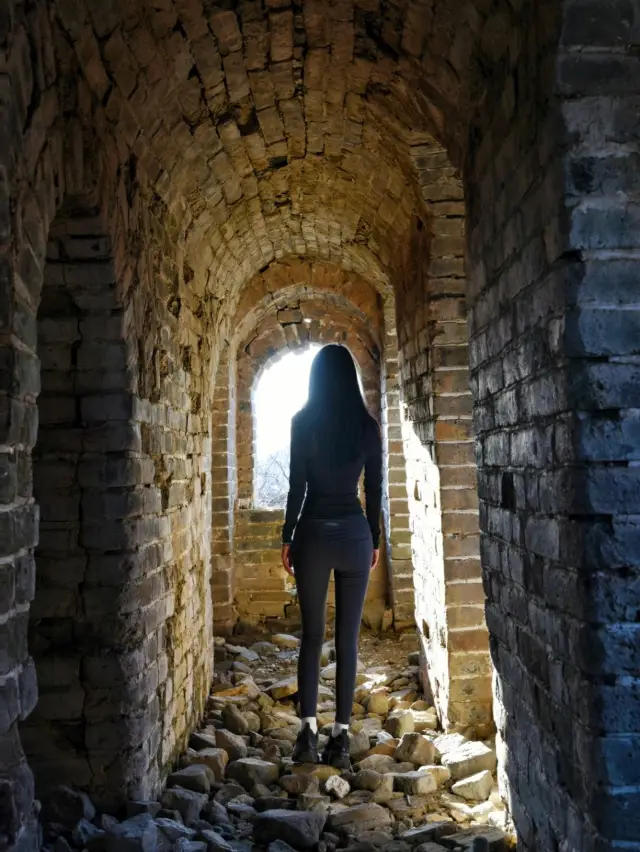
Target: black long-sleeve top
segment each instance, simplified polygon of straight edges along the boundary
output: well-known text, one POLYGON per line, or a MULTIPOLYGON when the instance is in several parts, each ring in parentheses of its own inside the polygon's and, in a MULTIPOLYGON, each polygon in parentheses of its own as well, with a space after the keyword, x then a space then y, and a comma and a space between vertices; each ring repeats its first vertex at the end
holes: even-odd
POLYGON ((292 419, 291 434, 289 489, 282 539, 284 544, 291 543, 295 527, 301 518, 318 519, 333 519, 361 513, 362 509, 358 494, 358 484, 363 468, 365 472, 364 487, 367 520, 371 530, 374 548, 379 547, 382 480, 382 445, 378 427, 373 418, 365 433, 360 453, 356 459, 338 467, 328 464, 321 454, 311 451, 311 440, 299 414, 292 419))

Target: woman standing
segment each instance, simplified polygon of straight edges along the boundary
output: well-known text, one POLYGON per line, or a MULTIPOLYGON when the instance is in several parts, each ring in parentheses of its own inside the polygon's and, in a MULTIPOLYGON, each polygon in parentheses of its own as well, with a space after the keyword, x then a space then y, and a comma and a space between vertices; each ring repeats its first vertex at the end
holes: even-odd
POLYGON ((308 402, 292 419, 289 490, 283 534, 282 560, 285 570, 295 578, 302 622, 302 638, 298 666, 298 688, 302 724, 292 756, 296 762, 318 762, 318 734, 316 715, 321 652, 325 631, 325 610, 331 570, 335 575, 335 642, 337 667, 336 690, 336 720, 321 760, 337 768, 350 769, 348 730, 356 681, 358 636, 369 576, 379 559, 379 524, 382 478, 382 458, 379 426, 367 410, 359 388, 355 364, 349 349, 331 343, 320 350, 311 367, 308 402), (365 472, 366 517, 358 497, 358 483, 363 467, 365 472))

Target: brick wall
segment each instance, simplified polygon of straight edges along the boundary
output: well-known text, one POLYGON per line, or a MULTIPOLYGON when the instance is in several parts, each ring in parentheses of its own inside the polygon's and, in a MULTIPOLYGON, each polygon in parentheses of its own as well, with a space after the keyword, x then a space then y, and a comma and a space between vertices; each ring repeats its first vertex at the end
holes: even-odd
POLYGON ((423 645, 425 676, 444 725, 448 727, 475 727, 480 734, 492 729, 491 673, 479 555, 479 533, 468 358, 468 334, 466 322, 464 253, 465 245, 462 188, 446 153, 433 144, 414 148, 415 165, 426 204, 425 222, 417 218, 407 254, 398 262, 398 332, 404 413, 402 430, 409 473, 408 490, 417 620, 423 645))
MULTIPOLYGON (((118 299, 110 246, 98 214, 78 208, 60 212, 50 231, 37 328, 41 388, 37 403, 38 429, 33 461, 34 494, 40 515, 38 546, 35 554, 36 592, 29 615, 29 643, 39 687, 38 705, 22 728, 22 740, 41 792, 64 776, 89 789, 104 786, 106 777, 96 778, 94 767, 103 765, 105 776, 126 772, 109 737, 117 700, 108 687, 121 671, 118 657, 109 646, 107 636, 118 617, 119 595, 116 587, 104 581, 105 568, 126 545, 126 521, 142 514, 155 496, 146 486, 152 485, 153 467, 130 459, 142 449, 139 429, 130 421, 134 415, 127 365, 133 354, 125 339, 125 318, 118 299), (102 730, 102 737, 93 736, 93 730, 102 730)), ((157 681, 157 662, 150 650, 134 674, 142 677, 145 664, 149 667, 145 679, 157 681)))
POLYGON ((269 619, 280 619, 289 617, 293 598, 294 583, 281 566, 281 533, 284 516, 282 511, 264 511, 239 508, 236 512, 234 546, 236 579, 235 602, 239 619, 252 624, 269 619))
POLYGON ((550 699, 569 703, 573 712, 572 769, 564 763, 559 777, 586 818, 582 833, 572 826, 571 841, 575 848, 588 843, 632 848, 640 837, 640 792, 637 768, 640 750, 638 624, 637 604, 640 573, 640 478, 637 427, 640 409, 640 302, 638 286, 640 255, 638 173, 638 55, 634 47, 640 34, 640 13, 636 5, 579 3, 566 1, 556 79, 567 143, 562 172, 565 199, 559 226, 549 229, 559 241, 546 249, 570 261, 557 281, 565 301, 562 331, 568 401, 574 410, 557 424, 555 451, 563 470, 555 470, 540 491, 541 508, 551 513, 561 507, 563 516, 558 530, 560 563, 547 563, 543 587, 555 612, 548 621, 559 652, 549 672, 550 699), (568 639, 555 633, 559 616, 568 627, 568 639), (558 682, 558 675, 567 681, 564 690, 558 682))
POLYGON ((134 202, 135 217, 128 224, 129 233, 139 217, 144 224, 144 208, 150 208, 145 257, 136 264, 135 280, 155 283, 130 289, 131 333, 138 349, 137 392, 143 463, 153 465, 153 484, 159 491, 160 500, 135 524, 137 538, 132 541, 139 559, 152 554, 150 563, 143 560, 141 575, 130 588, 131 598, 121 603, 122 613, 136 612, 142 600, 143 633, 157 634, 159 675, 157 689, 158 717, 152 721, 151 736, 157 737, 158 748, 149 747, 149 768, 142 777, 145 790, 156 790, 174 761, 185 746, 190 732, 204 711, 212 672, 212 615, 210 594, 211 558, 211 408, 215 337, 206 333, 209 317, 198 296, 200 279, 185 256, 184 237, 168 209, 148 198, 144 186, 134 202))
POLYGON ((415 592, 411 546, 411 523, 407 493, 408 460, 402 440, 401 425, 399 367, 395 299, 387 297, 384 304, 384 350, 381 380, 382 393, 381 398, 382 407, 381 424, 383 438, 384 470, 383 498, 382 503, 384 522, 384 542, 387 558, 389 599, 393 610, 394 626, 398 630, 413 626, 415 622, 415 592))
POLYGON ((236 494, 237 490, 236 445, 236 385, 235 360, 230 359, 230 347, 225 344, 217 367, 212 408, 212 510, 211 519, 212 553, 211 594, 213 609, 213 623, 215 634, 230 633, 237 619, 237 612, 234 602, 234 591, 238 579, 234 568, 235 560, 234 537, 236 494))
POLYGON ((523 30, 529 34, 511 76, 496 80, 488 98, 498 108, 478 117, 475 138, 482 140, 469 157, 466 179, 468 203, 471 360, 479 466, 481 544, 492 655, 496 670, 496 706, 502 786, 513 813, 523 849, 587 850, 634 847, 640 835, 638 797, 633 766, 638 741, 636 628, 630 621, 629 594, 634 594, 638 566, 635 515, 639 486, 635 469, 636 441, 630 437, 638 406, 637 341, 637 238, 634 169, 637 91, 636 58, 623 48, 639 19, 635 7, 573 1, 529 8, 523 30))
POLYGON ((163 204, 148 192, 147 177, 134 155, 124 161, 105 111, 93 101, 68 46, 53 33, 43 4, 31 9, 28 28, 21 9, 9 14, 10 36, 2 29, 0 121, 0 279, 0 451, 3 487, 0 493, 0 574, 2 578, 1 661, 0 772, 2 842, 30 849, 34 843, 33 778, 25 762, 22 739, 36 773, 37 789, 62 780, 86 787, 101 805, 114 808, 126 797, 144 797, 155 791, 205 706, 212 667, 209 584, 210 472, 209 425, 204 381, 211 349, 201 332, 210 310, 197 304, 201 275, 185 261, 184 234, 163 204), (51 43, 76 84, 65 89, 63 121, 51 43), (30 456, 35 444, 34 478, 42 510, 33 499, 30 456), (87 125, 101 127, 104 144, 98 145, 87 125))
MULTIPOLYGON (((39 792, 64 779, 85 787, 104 807, 115 807, 125 795, 147 795, 154 791, 204 706, 211 667, 210 642, 194 649, 191 638, 212 620, 208 595, 209 549, 199 540, 198 527, 209 527, 209 470, 208 427, 194 404, 202 396, 186 345, 162 345, 163 332, 153 336, 148 313, 130 301, 125 309, 98 215, 79 213, 73 207, 61 213, 51 229, 38 328, 42 383, 34 476, 41 521, 35 564, 36 594, 30 614, 30 646, 40 688, 39 702, 21 732, 39 792), (136 364, 139 339, 152 332, 148 374, 140 375, 136 364), (125 727, 120 720, 124 711, 133 721, 125 727)), ((28 401, 37 391, 38 363, 34 360, 26 393, 28 401)), ((20 494, 28 499, 29 467, 24 464, 20 494)), ((31 664, 27 661, 22 677, 26 687, 31 664)))

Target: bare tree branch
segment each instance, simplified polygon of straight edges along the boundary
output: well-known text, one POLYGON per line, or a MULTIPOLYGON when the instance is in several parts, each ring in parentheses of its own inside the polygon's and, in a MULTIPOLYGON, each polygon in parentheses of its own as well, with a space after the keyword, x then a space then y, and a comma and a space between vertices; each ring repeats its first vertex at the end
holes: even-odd
POLYGON ((270 454, 265 458, 256 458, 255 464, 254 497, 256 505, 268 508, 285 508, 288 490, 289 480, 288 474, 289 470, 289 451, 288 447, 270 454))

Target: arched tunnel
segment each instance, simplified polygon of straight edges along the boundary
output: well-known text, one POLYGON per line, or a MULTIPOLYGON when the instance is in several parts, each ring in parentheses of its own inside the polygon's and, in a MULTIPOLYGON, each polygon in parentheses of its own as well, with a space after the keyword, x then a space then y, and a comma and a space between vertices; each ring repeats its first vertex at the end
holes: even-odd
POLYGON ((640 8, 633 0, 151 0, 5 0, 0 22, 0 848, 36 850, 37 796, 47 779, 79 786, 107 809, 156 795, 204 712, 213 674, 214 634, 231 633, 238 622, 284 618, 289 597, 273 540, 278 518, 253 506, 253 387, 272 359, 312 343, 343 342, 355 354, 368 403, 381 422, 385 462, 383 558, 367 601, 372 622, 389 609, 395 630, 416 632, 423 680, 444 729, 497 730, 498 780, 522 850, 585 852, 635 848, 640 841, 638 607, 640 547, 639 351, 638 51, 640 8))

